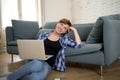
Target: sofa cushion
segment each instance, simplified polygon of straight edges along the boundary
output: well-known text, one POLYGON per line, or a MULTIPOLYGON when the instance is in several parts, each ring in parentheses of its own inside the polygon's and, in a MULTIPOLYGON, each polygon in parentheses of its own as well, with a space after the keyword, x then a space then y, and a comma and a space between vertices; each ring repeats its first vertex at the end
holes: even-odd
POLYGON ((12 20, 12 24, 14 32, 15 40, 20 39, 33 39, 37 32, 38 32, 39 28, 38 22, 36 21, 28 21, 16 20, 12 20))
POLYGON ((103 21, 100 17, 96 22, 96 23, 90 33, 86 41, 88 43, 100 43, 104 41, 102 41, 103 39, 102 35, 103 36, 102 32, 103 34, 103 21))
POLYGON ((98 18, 95 25, 94 26, 89 35, 86 41, 88 43, 103 43, 103 26, 104 20, 110 19, 115 20, 120 20, 120 14, 115 14, 113 15, 103 16, 98 18))
POLYGON ((38 39, 39 35, 44 32, 48 31, 52 31, 54 29, 40 29, 37 34, 36 34, 34 38, 37 39, 38 39))
POLYGON ((46 22, 43 26, 44 29, 54 29, 56 26, 58 22, 46 22))
POLYGON ((34 39, 37 39, 40 34, 40 30, 44 28, 40 27, 38 31, 34 37, 34 39))
POLYGON ((93 52, 96 52, 102 49, 102 44, 90 44, 82 43, 82 47, 80 48, 75 48, 67 47, 66 52, 65 50, 65 55, 68 56, 70 56, 82 54, 89 54, 93 52))
MULTIPOLYGON (((79 34, 82 41, 86 41, 87 38, 94 24, 95 23, 89 23, 87 24, 73 24, 73 27, 77 29, 78 33, 79 34)), ((67 35, 70 36, 74 41, 74 36, 73 32, 71 32, 67 35)))
POLYGON ((17 41, 10 41, 6 44, 9 46, 17 46, 17 41))

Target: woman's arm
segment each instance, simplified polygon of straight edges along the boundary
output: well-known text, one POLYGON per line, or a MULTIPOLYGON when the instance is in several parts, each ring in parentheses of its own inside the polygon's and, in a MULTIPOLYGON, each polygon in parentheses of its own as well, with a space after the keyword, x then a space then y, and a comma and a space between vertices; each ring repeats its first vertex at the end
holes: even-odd
POLYGON ((79 44, 81 44, 81 40, 77 31, 76 28, 72 27, 70 27, 70 30, 73 31, 76 43, 79 44))

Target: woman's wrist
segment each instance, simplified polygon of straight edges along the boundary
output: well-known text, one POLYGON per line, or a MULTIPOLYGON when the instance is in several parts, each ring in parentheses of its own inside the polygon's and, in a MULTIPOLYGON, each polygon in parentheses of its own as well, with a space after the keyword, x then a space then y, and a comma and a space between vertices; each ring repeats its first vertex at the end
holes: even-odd
POLYGON ((77 30, 75 29, 71 30, 75 33, 77 33, 77 30))
POLYGON ((71 31, 76 32, 77 31, 76 28, 72 27, 70 27, 71 31))

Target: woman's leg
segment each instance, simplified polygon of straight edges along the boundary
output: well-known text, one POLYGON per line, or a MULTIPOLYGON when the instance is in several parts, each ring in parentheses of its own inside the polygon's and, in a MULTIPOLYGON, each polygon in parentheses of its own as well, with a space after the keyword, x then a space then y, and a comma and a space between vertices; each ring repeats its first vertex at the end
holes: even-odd
POLYGON ((34 60, 30 61, 29 63, 27 63, 15 71, 9 75, 8 74, 7 80, 16 80, 23 76, 32 72, 41 71, 43 68, 43 62, 45 61, 34 60))
POLYGON ((45 80, 48 75, 49 75, 51 71, 51 67, 45 62, 43 62, 43 67, 42 71, 37 72, 33 72, 27 75, 26 75, 19 80, 45 80))

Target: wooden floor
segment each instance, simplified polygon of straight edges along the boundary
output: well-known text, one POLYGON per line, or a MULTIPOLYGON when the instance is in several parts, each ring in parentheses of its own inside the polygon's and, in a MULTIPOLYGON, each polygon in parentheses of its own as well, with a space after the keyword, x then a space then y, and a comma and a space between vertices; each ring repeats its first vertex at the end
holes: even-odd
MULTIPOLYGON (((101 78, 99 74, 100 68, 100 66, 90 65, 84 64, 72 63, 68 63, 67 66, 67 70, 66 72, 62 72, 54 71, 54 69, 48 77, 47 80, 54 80, 56 78, 61 78, 61 80, 120 80, 120 60, 118 60, 111 65, 107 67, 104 67, 103 70, 103 78, 101 78)), ((14 56, 14 62, 12 65, 11 61, 10 57, 11 57, 10 55, 6 53, 2 53, 1 55, 0 53, 0 74, 4 74, 8 72, 11 72, 15 70, 24 64, 24 61, 19 58, 19 56, 14 56)))

